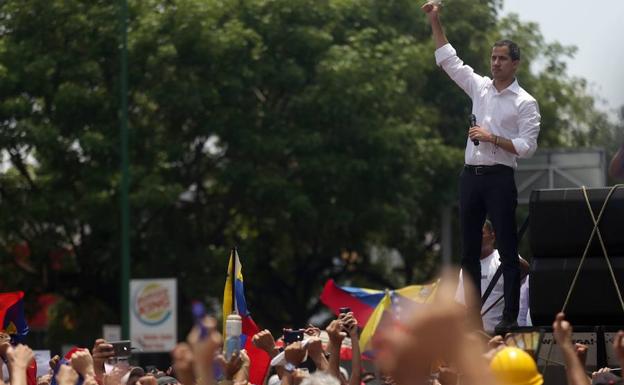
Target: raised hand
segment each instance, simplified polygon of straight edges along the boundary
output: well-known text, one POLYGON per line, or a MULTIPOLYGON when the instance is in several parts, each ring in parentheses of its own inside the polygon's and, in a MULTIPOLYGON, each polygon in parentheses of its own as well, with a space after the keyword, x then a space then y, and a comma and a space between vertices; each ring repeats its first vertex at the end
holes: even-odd
POLYGON ((334 320, 327 326, 326 331, 331 343, 336 346, 340 347, 344 338, 346 337, 346 333, 342 331, 343 326, 342 321, 338 319, 339 320, 334 320))
POLYGON ((426 14, 431 15, 435 14, 436 15, 436 17, 439 12, 440 7, 438 1, 428 1, 428 2, 424 4, 421 8, 426 14))
POLYGON ((202 320, 203 326, 209 332, 204 336, 199 326, 195 326, 191 331, 187 337, 187 341, 193 354, 194 360, 194 373, 197 380, 197 385, 210 385, 213 377, 213 369, 212 365, 215 354, 222 346, 222 336, 217 330, 217 322, 215 318, 207 316, 202 320))
POLYGON ((104 339, 100 338, 95 340, 94 345, 92 349, 92 353, 94 368, 94 370, 96 377, 101 378, 105 371, 104 365, 106 361, 110 358, 114 357, 114 353, 113 346, 104 339))
POLYGON ((235 385, 247 385, 249 382, 249 377, 250 359, 245 349, 242 349, 239 354, 242 364, 241 368, 235 374, 233 379, 235 385))
POLYGON ((268 353, 272 358, 279 353, 275 345, 275 340, 270 331, 265 329, 255 334, 252 338, 252 343, 258 348, 263 350, 268 353))
POLYGON ((188 385, 195 384, 195 378, 193 365, 194 363, 194 359, 192 351, 190 347, 187 343, 178 343, 171 353, 172 359, 172 368, 181 384, 188 385))
POLYGON ((50 374, 48 373, 37 378, 37 385, 50 385, 52 378, 52 374, 50 374))
POLYGON ((306 350, 302 346, 302 342, 298 341, 291 344, 286 347, 284 352, 286 361, 296 366, 300 364, 304 359, 306 354, 306 350))
POLYGON ((310 337, 307 341, 306 348, 309 354, 312 358, 324 355, 322 343, 321 339, 318 337, 310 337))
POLYGON ((29 347, 25 345, 20 344, 15 347, 9 347, 6 352, 6 354, 11 371, 18 370, 23 370, 25 371, 34 356, 33 352, 29 347))
POLYGON ((211 367, 215 353, 222 346, 222 336, 217 330, 217 322, 215 318, 207 316, 202 322, 209 331, 207 336, 201 338, 201 332, 199 327, 195 326, 191 331, 187 337, 187 341, 193 352, 196 366, 211 367))
POLYGON ((560 346, 572 346, 572 332, 573 330, 571 325, 565 318, 565 314, 561 312, 557 314, 555 319, 553 323, 553 334, 555 339, 560 346))
POLYGON ((221 366, 226 380, 232 380, 237 372, 242 368, 243 362, 240 356, 240 352, 234 352, 231 357, 229 361, 221 354, 215 357, 215 361, 221 366))
POLYGON ((574 346, 575 352, 579 360, 584 367, 585 367, 587 358, 588 346, 580 343, 575 343, 574 346))
POLYGON ((71 357, 71 365, 73 369, 85 378, 89 376, 95 376, 94 367, 94 363, 93 358, 89 352, 89 351, 85 349, 81 349, 73 353, 71 357))
POLYGON ((323 348, 321 339, 315 336, 311 337, 307 340, 306 348, 310 357, 314 362, 318 370, 323 371, 327 371, 329 364, 325 356, 323 348))
POLYGON ((352 312, 351 312, 344 314, 341 321, 342 321, 343 326, 344 330, 348 333, 350 338, 357 338, 357 328, 358 324, 352 312))
POLYGON ((311 336, 320 337, 321 331, 319 328, 310 324, 305 330, 304 333, 307 335, 311 336))
POLYGON ((54 355, 49 361, 49 365, 50 369, 54 370, 58 364, 60 360, 60 356, 58 355, 54 355))
POLYGON ((67 365, 61 365, 58 372, 56 376, 57 383, 60 385, 75 385, 79 377, 78 373, 71 367, 67 365))

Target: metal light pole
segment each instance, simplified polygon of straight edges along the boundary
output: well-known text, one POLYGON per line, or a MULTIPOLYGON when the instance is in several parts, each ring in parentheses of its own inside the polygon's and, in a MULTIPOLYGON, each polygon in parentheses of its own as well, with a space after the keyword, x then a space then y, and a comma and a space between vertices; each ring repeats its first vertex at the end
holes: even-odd
POLYGON ((130 242, 129 187, 128 112, 128 63, 127 40, 128 8, 127 0, 120 0, 120 43, 119 47, 121 60, 120 65, 120 127, 121 159, 121 169, 122 175, 120 196, 121 200, 120 204, 121 208, 121 272, 120 277, 121 291, 121 313, 122 339, 129 339, 129 291, 130 269, 130 242))

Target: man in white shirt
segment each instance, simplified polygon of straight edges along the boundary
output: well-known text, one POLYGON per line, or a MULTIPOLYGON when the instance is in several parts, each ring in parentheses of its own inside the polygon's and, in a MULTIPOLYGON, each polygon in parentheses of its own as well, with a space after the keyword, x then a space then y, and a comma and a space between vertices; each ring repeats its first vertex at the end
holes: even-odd
MULTIPOLYGON (((482 242, 480 262, 481 268, 481 296, 483 296, 495 275, 497 270, 501 263, 498 251, 495 247, 496 236, 490 221, 486 220, 482 232, 482 242)), ((494 285, 492 290, 481 307, 481 313, 484 330, 489 333, 494 333, 496 325, 503 319, 504 300, 500 300, 504 295, 504 278, 500 276, 494 285)), ((518 326, 530 326, 529 307, 528 276, 525 275, 522 281, 520 300, 520 311, 517 320, 518 326)), ((465 303, 464 299, 463 272, 460 270, 459 282, 456 293, 455 300, 461 303, 465 303)), ((528 262, 518 256, 522 270, 528 272, 528 262)))
MULTIPOLYGON (((462 268, 474 284, 477 293, 481 292, 481 268, 480 259, 482 228, 486 215, 490 218, 496 231, 504 281, 504 301, 503 318, 497 327, 504 329, 516 326, 519 307, 520 283, 520 269, 518 261, 518 243, 515 213, 517 202, 517 192, 514 177, 517 157, 530 157, 536 150, 540 124, 540 115, 536 100, 520 87, 515 76, 520 60, 520 50, 516 44, 508 40, 498 41, 493 45, 491 57, 491 69, 492 79, 477 74, 458 57, 455 50, 448 42, 439 19, 439 5, 429 1, 422 8, 427 15, 431 25, 436 48, 435 55, 436 61, 457 85, 465 91, 472 100, 472 112, 477 122, 469 129, 465 153, 465 164, 460 177, 460 222, 462 233, 462 268)), ((470 314, 479 315, 480 299, 476 298, 465 298, 470 314)))
MULTIPOLYGON (((609 174, 612 178, 617 179, 624 179, 624 143, 623 143, 612 159, 609 166, 609 174)), ((623 113, 624 115, 624 110, 623 113)))

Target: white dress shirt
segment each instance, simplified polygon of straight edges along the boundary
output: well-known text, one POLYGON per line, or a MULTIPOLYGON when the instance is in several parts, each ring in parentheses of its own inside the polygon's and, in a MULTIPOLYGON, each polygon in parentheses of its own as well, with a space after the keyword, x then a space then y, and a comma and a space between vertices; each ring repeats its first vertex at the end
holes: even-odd
MULTIPOLYGON (((495 135, 511 140, 518 155, 506 151, 489 142, 482 142, 476 147, 468 137, 465 153, 465 164, 474 165, 488 165, 501 164, 517 168, 516 157, 526 158, 531 157, 537 148, 537 140, 540 128, 540 114, 537 102, 532 96, 519 86, 516 78, 510 86, 500 92, 495 88, 492 79, 477 74, 457 56, 456 51, 449 43, 435 50, 436 62, 468 95, 473 100, 472 112, 476 117, 477 125, 483 127, 495 135)), ((468 119, 466 119, 466 133, 468 130, 468 119)))
MULTIPOLYGON (((501 275, 481 309, 483 325, 486 332, 492 333, 495 327, 502 319, 504 307, 504 298, 495 305, 485 314, 482 313, 490 308, 495 302, 504 295, 504 280, 502 275, 501 275)), ((480 260, 481 270, 481 296, 485 293, 500 264, 500 256, 496 248, 489 256, 480 260)), ((522 281, 520 300, 520 309, 517 321, 520 326, 528 326, 527 323, 530 323, 530 317, 527 321, 529 306, 528 276, 522 281)), ((455 300, 460 303, 465 304, 465 299, 463 283, 463 274, 460 269, 459 283, 456 291, 455 300)))
POLYGON ((530 314, 529 301, 529 279, 528 274, 522 282, 520 292, 520 297, 519 312, 517 322, 519 326, 532 326, 532 322, 530 314))

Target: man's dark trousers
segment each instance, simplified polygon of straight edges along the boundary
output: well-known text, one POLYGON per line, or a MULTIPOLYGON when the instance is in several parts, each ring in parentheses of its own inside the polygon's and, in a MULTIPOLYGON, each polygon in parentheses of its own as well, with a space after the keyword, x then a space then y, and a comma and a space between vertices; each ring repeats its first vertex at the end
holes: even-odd
MULTIPOLYGON (((482 236, 482 229, 487 215, 492 223, 496 236, 496 241, 501 260, 504 283, 504 301, 503 320, 509 322, 516 321, 519 309, 520 279, 520 270, 518 258, 518 242, 515 212, 517 204, 517 191, 514 178, 513 168, 502 165, 493 166, 465 166, 461 173, 459 186, 460 196, 460 222, 462 234, 462 255, 461 266, 463 270, 465 280, 467 272, 476 289, 476 293, 481 293, 481 271, 480 260, 482 236)), ((480 299, 472 298, 465 298, 469 311, 480 311, 481 304, 480 299)))

